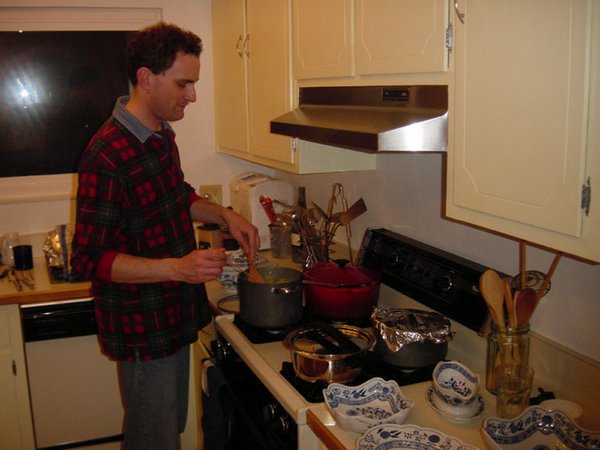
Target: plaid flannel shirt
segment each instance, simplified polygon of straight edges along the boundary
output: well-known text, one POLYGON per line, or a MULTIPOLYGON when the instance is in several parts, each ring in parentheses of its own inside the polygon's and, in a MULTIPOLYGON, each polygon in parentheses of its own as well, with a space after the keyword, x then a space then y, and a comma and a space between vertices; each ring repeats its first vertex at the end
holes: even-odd
POLYGON ((151 258, 182 257, 196 248, 190 205, 197 197, 191 186, 184 181, 173 129, 165 122, 161 132, 151 132, 124 108, 125 97, 117 101, 113 114, 92 138, 81 159, 77 197, 77 215, 71 262, 74 271, 91 280, 95 304, 99 338, 103 351, 112 359, 129 361, 154 359, 170 355, 197 339, 198 330, 211 319, 204 286, 177 282, 147 283, 117 283, 110 280, 110 267, 118 253, 151 258))

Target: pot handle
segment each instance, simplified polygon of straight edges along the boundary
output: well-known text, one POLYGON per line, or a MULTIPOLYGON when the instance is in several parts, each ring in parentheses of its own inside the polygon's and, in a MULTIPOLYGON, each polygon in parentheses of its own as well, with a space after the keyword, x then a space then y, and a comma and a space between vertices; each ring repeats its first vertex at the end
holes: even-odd
POLYGON ((296 286, 284 287, 272 287, 270 291, 274 294, 283 295, 287 295, 291 294, 296 291, 300 288, 300 285, 294 285, 296 286))
POLYGON ((345 353, 355 353, 361 351, 360 347, 341 331, 334 326, 326 323, 316 323, 312 325, 318 329, 322 330, 337 342, 340 350, 345 353))

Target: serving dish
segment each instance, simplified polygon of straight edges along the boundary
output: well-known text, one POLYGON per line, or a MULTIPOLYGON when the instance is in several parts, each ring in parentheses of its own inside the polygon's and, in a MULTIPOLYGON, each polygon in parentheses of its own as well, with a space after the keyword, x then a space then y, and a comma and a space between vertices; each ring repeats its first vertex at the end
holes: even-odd
POLYGON ((460 423, 469 422, 481 416, 485 408, 485 403, 481 395, 477 395, 470 403, 466 405, 456 406, 446 403, 433 386, 429 386, 426 392, 426 400, 430 407, 439 414, 451 422, 460 423))
POLYGON ((466 444, 454 437, 448 436, 437 430, 410 425, 383 424, 383 425, 373 427, 366 431, 356 442, 356 450, 386 450, 407 449, 430 450, 478 450, 477 448, 466 444))
POLYGON ((578 427, 569 416, 561 411, 554 411, 550 412, 539 406, 532 406, 527 409, 519 416, 513 419, 487 418, 482 424, 482 434, 486 443, 490 449, 497 450, 545 449, 560 450, 564 449, 579 450, 600 449, 600 432, 591 432, 578 427))
POLYGON ((406 399, 396 381, 392 380, 386 381, 380 377, 375 377, 358 386, 348 386, 336 383, 331 384, 323 391, 325 403, 332 413, 338 425, 345 430, 363 433, 370 427, 386 423, 402 424, 405 420, 414 405, 414 401, 406 399))
POLYGON ((480 384, 478 375, 474 373, 467 367, 458 361, 441 361, 437 363, 432 374, 432 378, 433 384, 438 393, 443 396, 447 403, 454 405, 463 405, 468 403, 475 398, 478 393, 480 384))

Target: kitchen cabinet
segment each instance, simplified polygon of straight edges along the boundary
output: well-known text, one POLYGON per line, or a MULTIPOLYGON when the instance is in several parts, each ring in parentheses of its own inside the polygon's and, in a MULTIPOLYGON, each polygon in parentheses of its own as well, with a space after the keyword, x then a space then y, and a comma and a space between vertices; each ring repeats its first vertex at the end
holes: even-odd
POLYGON ((293 164, 289 138, 270 133, 270 120, 291 109, 291 81, 289 69, 289 1, 273 0, 221 0, 212 4, 212 18, 214 51, 216 138, 219 151, 242 157, 271 160, 286 164, 293 164))
POLYGON ((212 10, 215 112, 217 151, 270 167, 296 173, 333 172, 347 170, 375 170, 375 156, 296 140, 288 137, 270 133, 270 121, 292 109, 292 89, 290 39, 291 0, 220 0, 212 3, 212 10))
POLYGON ((454 105, 450 117, 446 201, 446 213, 448 217, 591 260, 600 261, 600 203, 593 197, 590 205, 583 205, 589 191, 587 187, 600 177, 600 134, 594 124, 600 120, 600 44, 600 3, 592 0, 523 0, 518 2, 494 0, 465 0, 457 3, 457 13, 464 14, 462 21, 455 17, 455 70, 450 102, 454 105))
POLYGON ((446 34, 448 10, 448 0, 335 0, 324 2, 316 0, 293 0, 293 25, 294 75, 298 80, 408 73, 439 72, 447 70, 448 52, 446 48, 446 34))
POLYGON ((29 395, 19 308, 17 304, 0 306, 0 399, 0 438, 3 448, 19 449, 26 450, 35 448, 31 411, 29 401, 29 395))

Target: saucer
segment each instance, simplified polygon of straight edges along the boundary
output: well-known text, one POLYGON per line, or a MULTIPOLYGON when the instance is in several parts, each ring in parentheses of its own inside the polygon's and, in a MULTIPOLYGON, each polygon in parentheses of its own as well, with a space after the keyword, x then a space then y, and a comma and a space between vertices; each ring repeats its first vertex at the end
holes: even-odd
POLYGON ((450 421, 457 423, 463 423, 471 421, 481 416, 485 408, 485 404, 481 395, 477 395, 468 405, 462 406, 451 406, 443 400, 431 384, 426 391, 426 399, 430 407, 439 414, 450 421))

